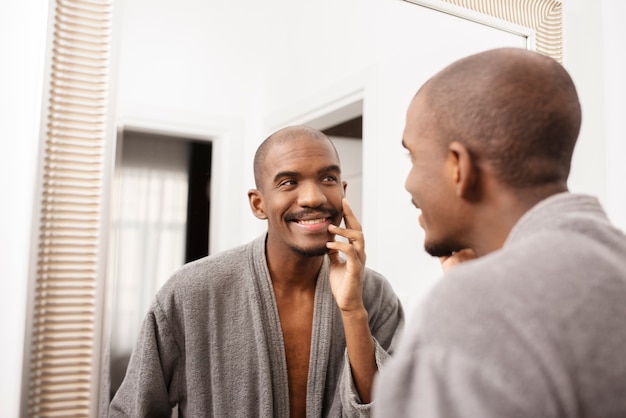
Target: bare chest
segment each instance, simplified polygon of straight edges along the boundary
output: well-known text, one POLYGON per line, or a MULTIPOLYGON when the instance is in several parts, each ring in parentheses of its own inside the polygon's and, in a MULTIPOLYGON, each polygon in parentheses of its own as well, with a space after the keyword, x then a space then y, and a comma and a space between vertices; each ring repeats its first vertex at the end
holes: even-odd
POLYGON ((312 329, 313 311, 313 300, 296 303, 282 303, 278 307, 283 335, 287 367, 289 393, 290 417, 306 417, 306 399, 312 329))

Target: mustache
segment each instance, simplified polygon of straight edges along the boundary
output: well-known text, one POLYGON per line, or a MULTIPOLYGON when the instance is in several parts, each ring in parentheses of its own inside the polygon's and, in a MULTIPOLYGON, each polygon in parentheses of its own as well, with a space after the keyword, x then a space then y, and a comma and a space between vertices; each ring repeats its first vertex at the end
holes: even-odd
POLYGON ((324 209, 309 209, 294 213, 287 214, 284 219, 287 221, 295 221, 304 219, 309 217, 314 214, 317 217, 322 217, 334 219, 338 216, 339 212, 337 210, 330 208, 324 209))

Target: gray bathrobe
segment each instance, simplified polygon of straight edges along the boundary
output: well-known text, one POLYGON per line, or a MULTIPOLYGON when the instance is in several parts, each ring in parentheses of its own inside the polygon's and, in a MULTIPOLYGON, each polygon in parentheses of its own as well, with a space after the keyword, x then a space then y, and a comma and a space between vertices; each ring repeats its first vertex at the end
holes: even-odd
POLYGON ((597 200, 590 196, 562 193, 543 200, 521 217, 509 235, 502 249, 454 268, 440 281, 426 300, 395 354, 376 380, 374 415, 383 418, 419 417, 438 418, 476 417, 485 418, 626 418, 626 236, 610 223, 597 200))
MULTIPOLYGON (((288 379, 282 333, 276 304, 265 257, 265 235, 248 244, 186 265, 171 278, 158 293, 149 311, 130 361, 126 377, 111 403, 109 410, 110 417, 150 417, 169 416, 172 407, 178 404, 179 416, 198 417, 289 417, 288 379)), ((329 263, 327 256, 317 279, 307 393, 307 417, 369 416, 370 404, 362 404, 355 389, 347 358, 342 320, 329 286, 329 263)), ((384 277, 368 268, 365 274, 363 295, 371 330, 376 342, 376 359, 379 366, 389 357, 403 324, 403 311, 399 300, 384 277)))

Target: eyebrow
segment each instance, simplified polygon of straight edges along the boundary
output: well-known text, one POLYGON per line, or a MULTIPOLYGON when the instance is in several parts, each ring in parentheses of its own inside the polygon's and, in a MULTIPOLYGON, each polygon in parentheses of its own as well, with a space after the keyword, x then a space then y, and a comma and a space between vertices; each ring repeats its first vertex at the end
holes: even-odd
MULTIPOLYGON (((294 177, 296 178, 301 176, 300 172, 294 171, 282 171, 277 173, 274 177, 274 182, 275 182, 282 178, 289 177, 294 177)), ((337 165, 333 164, 333 165, 326 166, 321 168, 317 171, 317 175, 326 174, 324 173, 334 172, 341 173, 341 168, 337 165)))
POLYGON ((323 174, 329 172, 336 172, 341 173, 341 169, 338 165, 334 165, 334 164, 325 167, 319 170, 318 169, 318 174, 323 174))

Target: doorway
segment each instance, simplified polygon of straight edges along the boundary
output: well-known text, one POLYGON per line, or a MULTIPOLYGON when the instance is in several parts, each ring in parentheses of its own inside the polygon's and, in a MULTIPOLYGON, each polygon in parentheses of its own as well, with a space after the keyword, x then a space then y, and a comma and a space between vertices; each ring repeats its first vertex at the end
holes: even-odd
POLYGON ((109 364, 110 375, 109 392, 112 398, 124 378, 129 359, 146 313, 158 289, 168 280, 172 273, 185 263, 209 255, 209 231, 212 148, 211 142, 175 136, 130 130, 125 130, 119 133, 118 151, 112 195, 111 244, 108 269, 109 283, 113 283, 112 290, 112 307, 109 364))

